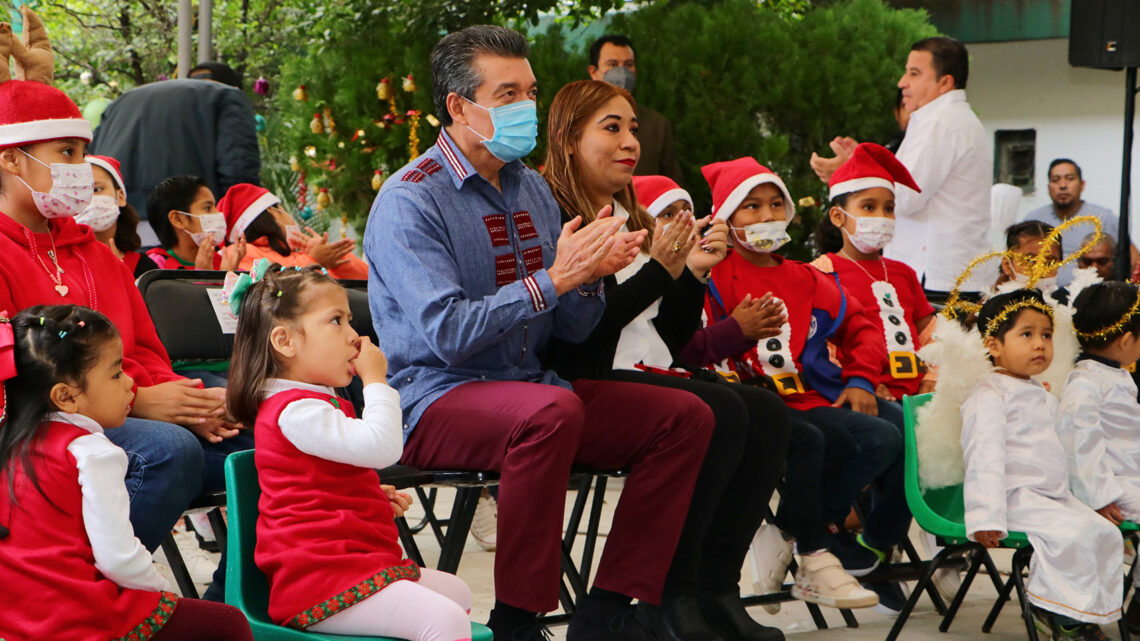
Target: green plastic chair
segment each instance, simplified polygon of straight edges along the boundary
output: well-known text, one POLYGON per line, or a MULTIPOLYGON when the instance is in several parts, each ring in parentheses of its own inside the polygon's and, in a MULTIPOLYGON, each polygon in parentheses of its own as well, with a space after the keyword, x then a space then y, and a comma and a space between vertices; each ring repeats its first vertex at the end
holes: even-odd
POLYGON ((968 539, 964 521, 964 501, 962 484, 934 489, 922 489, 919 484, 919 465, 915 432, 917 409, 930 400, 931 394, 903 397, 904 421, 904 480, 907 503, 918 525, 935 536, 944 547, 930 560, 888 635, 885 641, 896 641, 922 592, 930 585, 934 572, 941 567, 957 563, 961 557, 967 557, 969 561, 960 587, 947 610, 939 627, 940 632, 946 632, 980 568, 984 566, 1000 597, 982 629, 988 633, 1011 589, 1016 590, 1022 604, 1023 615, 1029 637, 1033 641, 1039 640, 1025 593, 1020 569, 1027 566, 1032 549, 1025 534, 1020 532, 1011 532, 1001 543, 1001 547, 1018 549, 1014 557, 1014 571, 1009 582, 1003 586, 995 565, 984 547, 968 539))
MULTIPOLYGON (((231 454, 225 461, 225 469, 229 523, 226 590, 226 603, 238 608, 245 614, 257 641, 398 641, 390 638, 325 634, 303 631, 274 624, 268 616, 268 587, 266 578, 253 561, 260 490, 257 478, 253 450, 231 454)), ((481 624, 472 623, 472 641, 492 641, 492 631, 481 624)))

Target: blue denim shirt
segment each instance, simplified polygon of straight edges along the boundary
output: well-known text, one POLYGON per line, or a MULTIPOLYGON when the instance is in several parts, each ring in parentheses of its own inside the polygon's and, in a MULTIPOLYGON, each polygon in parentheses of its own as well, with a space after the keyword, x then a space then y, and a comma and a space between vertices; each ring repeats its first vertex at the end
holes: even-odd
POLYGON ((554 336, 576 344, 587 337, 602 315, 605 301, 600 291, 581 288, 558 297, 546 269, 552 265, 561 225, 559 210, 545 180, 518 160, 500 169, 501 192, 479 175, 444 131, 434 146, 387 179, 372 205, 364 239, 365 257, 369 267, 369 304, 380 345, 389 360, 389 383, 400 393, 405 441, 428 406, 449 390, 468 381, 526 381, 571 387, 551 371, 542 370, 537 353, 554 336))

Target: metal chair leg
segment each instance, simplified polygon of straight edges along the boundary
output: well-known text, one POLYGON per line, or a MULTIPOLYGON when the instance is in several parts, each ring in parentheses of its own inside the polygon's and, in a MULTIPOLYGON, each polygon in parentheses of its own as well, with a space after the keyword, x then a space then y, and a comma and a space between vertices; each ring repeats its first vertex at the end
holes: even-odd
POLYGON ((454 503, 445 538, 443 543, 437 569, 453 574, 457 571, 464 547, 474 515, 482 487, 462 487, 457 489, 457 495, 454 503))
POLYGON ((947 632, 950 626, 982 564, 978 549, 985 550, 979 546, 975 549, 969 548, 965 549, 967 554, 972 550, 971 559, 967 571, 944 616, 939 628, 940 632, 947 632))
POLYGON ((224 551, 227 545, 227 525, 225 519, 222 514, 222 508, 216 507, 209 511, 207 515, 217 543, 219 550, 224 551))
POLYGON ((399 536, 404 550, 408 557, 421 567, 426 567, 422 555, 414 538, 415 528, 409 525, 404 517, 399 517, 395 519, 399 536))
POLYGON ((176 583, 183 597, 197 599, 199 595, 172 534, 162 541, 161 547, 167 560, 176 583))
POLYGON ((941 562, 954 552, 953 548, 948 548, 941 549, 928 564, 924 570, 902 609, 897 616, 895 621, 885 640, 892 641, 896 640, 927 585, 932 582, 932 577, 941 562))
POLYGON ((1032 548, 1020 548, 1014 555, 1014 569, 1012 575, 1019 599, 1029 641, 1039 641, 1036 626, 1034 622, 1030 602, 1027 596, 1021 570, 1028 566, 1029 558, 1032 553, 1032 548))

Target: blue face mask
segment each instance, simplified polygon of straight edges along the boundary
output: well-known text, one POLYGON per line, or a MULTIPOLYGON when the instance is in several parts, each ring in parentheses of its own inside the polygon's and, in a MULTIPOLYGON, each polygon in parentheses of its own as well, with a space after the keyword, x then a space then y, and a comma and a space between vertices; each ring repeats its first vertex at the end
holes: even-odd
POLYGON ((482 142, 490 153, 502 162, 510 162, 523 158, 536 147, 538 128, 538 121, 535 101, 529 100, 488 108, 466 99, 471 104, 489 112, 494 128, 493 138, 488 138, 468 126, 469 130, 482 138, 482 142))

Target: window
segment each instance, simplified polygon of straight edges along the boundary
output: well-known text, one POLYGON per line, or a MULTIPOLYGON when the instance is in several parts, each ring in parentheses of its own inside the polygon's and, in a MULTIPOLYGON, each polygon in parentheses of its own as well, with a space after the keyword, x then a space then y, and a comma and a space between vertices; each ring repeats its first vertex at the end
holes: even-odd
POLYGON ((995 134, 994 182, 1009 184, 1022 188, 1023 192, 1028 194, 1034 192, 1035 149, 1036 129, 1025 129, 1023 130, 997 130, 995 134))

